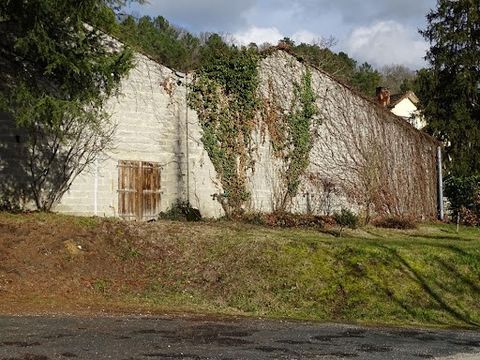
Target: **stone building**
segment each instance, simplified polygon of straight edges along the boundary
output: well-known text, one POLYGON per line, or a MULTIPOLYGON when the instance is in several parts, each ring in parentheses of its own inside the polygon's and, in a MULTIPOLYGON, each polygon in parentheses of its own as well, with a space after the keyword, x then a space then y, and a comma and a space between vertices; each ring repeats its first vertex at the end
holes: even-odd
MULTIPOLYGON (((310 155, 310 165, 302 180, 298 194, 288 206, 288 210, 298 212, 329 213, 346 206, 360 211, 380 210, 393 213, 407 213, 423 217, 435 217, 437 203, 436 142, 430 137, 323 72, 304 64, 286 52, 279 50, 263 58, 259 65, 260 86, 259 91, 264 101, 275 99, 279 106, 287 109, 292 97, 294 83, 300 81, 302 74, 308 69, 312 75, 312 86, 317 96, 316 105, 319 110, 318 126, 315 130, 315 142, 310 155)), ((119 216, 127 219, 148 220, 169 209, 179 201, 188 202, 206 217, 218 218, 225 213, 216 195, 222 191, 217 173, 202 143, 202 129, 196 112, 187 106, 189 76, 173 71, 141 54, 135 54, 136 65, 122 82, 120 95, 109 102, 108 107, 116 126, 113 144, 98 160, 75 179, 54 210, 61 213, 90 216, 119 216)), ((248 185, 251 195, 245 206, 245 211, 268 212, 275 210, 283 191, 282 174, 284 163, 274 155, 266 121, 259 114, 253 136, 255 143, 255 165, 248 175, 248 185)), ((19 165, 23 160, 21 134, 6 115, 0 116, 0 181, 5 195, 8 186, 11 192, 25 185, 26 172, 18 171, 19 165)), ((28 207, 28 198, 23 204, 28 207)))

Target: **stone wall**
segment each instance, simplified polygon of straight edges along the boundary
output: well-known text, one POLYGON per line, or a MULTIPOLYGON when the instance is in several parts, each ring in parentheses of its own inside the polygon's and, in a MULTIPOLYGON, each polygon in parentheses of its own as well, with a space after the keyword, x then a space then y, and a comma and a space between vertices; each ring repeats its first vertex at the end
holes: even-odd
MULTIPOLYGON (((312 69, 313 88, 318 96, 317 105, 321 115, 310 160, 311 164, 305 175, 298 195, 289 206, 290 211, 326 213, 345 207, 360 209, 370 205, 364 190, 381 193, 385 202, 399 212, 427 216, 435 214, 436 195, 435 142, 395 116, 381 111, 367 100, 357 95, 322 72, 312 69)), ((135 67, 122 83, 120 95, 109 102, 108 108, 117 127, 111 149, 105 152, 96 163, 75 179, 71 187, 54 211, 79 215, 118 216, 118 161, 123 160, 151 161, 161 164, 161 210, 166 211, 178 201, 188 201, 206 217, 219 217, 224 214, 221 206, 213 195, 222 192, 216 172, 201 142, 201 130, 196 113, 187 107, 188 76, 173 71, 137 53, 135 67)), ((253 136, 256 144, 256 160, 254 170, 249 173, 249 187, 252 195, 245 210, 270 212, 275 209, 284 189, 282 174, 286 165, 274 155, 267 126, 259 113, 258 126, 253 136)), ((300 81, 307 67, 286 53, 279 51, 262 60, 259 71, 261 83, 259 90, 264 99, 274 96, 279 104, 287 111, 293 95, 293 84, 300 81)), ((15 196, 23 198, 23 206, 30 200, 14 184, 26 180, 25 166, 21 164, 22 156, 21 135, 8 117, 0 115, 0 183, 8 183, 15 196)))
POLYGON ((138 53, 136 57, 136 65, 122 83, 121 96, 111 100, 109 107, 117 127, 113 147, 99 160, 97 169, 93 168, 78 177, 55 210, 59 212, 86 215, 115 216, 118 212, 118 172, 117 165, 119 160, 151 161, 161 164, 161 211, 166 211, 178 201, 190 201, 192 205, 199 208, 204 216, 211 217, 222 216, 221 207, 209 195, 218 192, 214 181, 216 174, 210 161, 200 142, 200 131, 195 113, 187 108, 186 103, 187 88, 185 83, 189 80, 186 75, 175 72, 153 61, 138 53), (187 137, 188 141, 189 162, 187 167, 187 137), (190 184, 190 190, 187 194, 187 180, 190 184), (95 197, 97 202, 97 210, 95 213, 95 197))
MULTIPOLYGON (((313 130, 315 139, 310 158, 310 165, 305 175, 298 196, 291 202, 289 210, 297 212, 309 211, 324 214, 346 207, 359 211, 409 214, 421 217, 435 217, 437 193, 436 184, 437 180, 435 155, 437 143, 426 134, 417 130, 409 124, 338 82, 324 72, 309 67, 312 75, 312 87, 317 96, 316 104, 320 114, 317 124, 313 130)), ((292 56, 281 50, 263 60, 260 66, 261 85, 259 90, 265 103, 274 97, 282 112, 288 112, 292 102, 294 83, 299 84, 308 68, 292 56)), ((282 165, 272 166, 268 159, 275 159, 267 133, 258 144, 259 160, 251 182, 253 207, 268 211, 272 211, 276 200, 282 192, 282 165)), ((267 128, 262 118, 259 127, 267 128)))

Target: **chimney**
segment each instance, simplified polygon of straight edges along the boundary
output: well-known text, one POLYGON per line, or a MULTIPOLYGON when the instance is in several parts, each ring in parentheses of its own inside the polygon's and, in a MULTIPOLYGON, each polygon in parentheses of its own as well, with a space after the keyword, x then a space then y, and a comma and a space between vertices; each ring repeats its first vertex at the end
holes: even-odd
POLYGON ((377 100, 381 106, 386 108, 387 107, 390 105, 390 92, 388 88, 382 87, 377 87, 376 90, 376 94, 377 100))

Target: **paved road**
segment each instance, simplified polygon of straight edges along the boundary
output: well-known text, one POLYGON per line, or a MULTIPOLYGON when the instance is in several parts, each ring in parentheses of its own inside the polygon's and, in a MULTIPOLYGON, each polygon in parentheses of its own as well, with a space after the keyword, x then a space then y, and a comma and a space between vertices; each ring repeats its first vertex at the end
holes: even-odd
POLYGON ((363 359, 480 359, 480 332, 385 329, 371 329, 361 327, 329 324, 323 325, 307 323, 252 320, 206 320, 162 317, 96 317, 92 318, 72 317, 0 317, 0 360, 98 359, 117 359, 121 360, 154 359, 363 359))

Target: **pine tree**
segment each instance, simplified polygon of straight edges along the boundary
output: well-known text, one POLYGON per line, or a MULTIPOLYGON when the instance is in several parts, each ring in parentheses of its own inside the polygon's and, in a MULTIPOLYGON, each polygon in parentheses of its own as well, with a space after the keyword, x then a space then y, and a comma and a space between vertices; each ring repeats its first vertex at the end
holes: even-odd
POLYGON ((420 33, 430 42, 431 46, 427 54, 427 58, 432 68, 420 71, 416 83, 416 88, 422 103, 422 109, 429 122, 428 128, 430 132, 445 143, 449 170, 452 175, 459 176, 467 176, 480 173, 480 0, 438 0, 436 8, 427 15, 428 27, 420 33))
MULTIPOLYGON (((132 65, 132 53, 126 48, 111 51, 106 42, 105 32, 99 31, 116 25, 112 7, 124 6, 125 0, 1 0, 0 8, 0 109, 9 113, 26 138, 22 142, 26 150, 24 156, 17 165, 28 177, 27 196, 42 210, 50 210, 68 188, 73 180, 108 144, 111 134, 108 114, 104 110, 104 102, 117 90, 120 80, 132 65)), ((0 179, 0 202, 7 196, 6 179, 0 179)), ((11 189, 19 185, 12 182, 11 189)))

